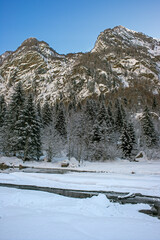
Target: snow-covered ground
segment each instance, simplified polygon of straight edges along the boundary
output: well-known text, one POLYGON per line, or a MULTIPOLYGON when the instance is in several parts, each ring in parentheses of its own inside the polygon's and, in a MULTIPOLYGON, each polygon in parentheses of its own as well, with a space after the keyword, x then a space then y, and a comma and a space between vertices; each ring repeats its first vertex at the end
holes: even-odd
MULTIPOLYGON (((81 171, 85 170, 86 171, 94 171, 99 172, 116 173, 129 174, 133 172, 140 174, 148 175, 149 174, 154 174, 160 175, 160 159, 158 160, 147 160, 147 158, 140 159, 139 162, 131 162, 127 160, 119 159, 113 161, 99 162, 91 162, 85 161, 80 165, 82 166, 78 166, 78 161, 75 160, 77 159, 72 158, 70 162, 70 166, 66 169, 72 169, 81 171)), ((53 162, 39 161, 28 161, 24 162, 20 159, 15 157, 0 157, 0 163, 4 163, 9 166, 19 167, 19 165, 22 165, 27 167, 44 168, 62 169, 61 164, 62 162, 67 161, 68 161, 66 157, 59 158, 55 158, 53 162)))
POLYGON ((105 239, 114 240, 160 240, 160 220, 138 212, 141 209, 149 209, 148 205, 141 204, 131 205, 127 204, 125 205, 121 205, 117 203, 110 203, 104 195, 95 196, 91 198, 81 199, 69 198, 49 193, 4 188, 0 188, 0 239, 5 240, 54 240, 107 240, 105 239))
POLYGON ((75 173, 57 174, 31 173, 15 172, 8 174, 4 173, 0 173, 0 183, 8 183, 26 185, 32 185, 49 187, 60 188, 71 189, 90 190, 94 190, 115 191, 120 192, 141 193, 147 195, 156 196, 160 196, 160 175, 151 175, 147 176, 142 174, 121 174, 109 173, 111 174, 105 173, 75 173))
MULTIPOLYGON (((77 240, 81 239, 86 240, 108 240, 160 240, 160 220, 138 212, 141 209, 150 209, 150 206, 142 204, 133 205, 129 204, 121 205, 117 203, 110 203, 104 195, 95 196, 91 198, 83 199, 78 199, 65 197, 49 193, 15 189, 0 187, 0 239, 5 240, 51 240, 77 240)), ((119 160, 111 162, 95 163, 86 162, 79 167, 76 161, 72 160, 72 164, 69 168, 82 171, 87 170, 95 172, 70 172, 63 174, 31 173, 27 173, 13 169, 9 169, 0 172, 0 183, 6 183, 42 186, 71 189, 117 191, 119 192, 140 193, 155 196, 160 196, 160 161, 149 161, 131 162, 124 160, 119 160)), ((60 168, 60 162, 49 163, 43 162, 27 162, 23 163, 22 160, 15 158, 5 158, 1 157, 0 163, 5 163, 12 166, 19 166, 19 164, 31 167, 42 168, 60 168)))
MULTIPOLYGON (((124 160, 116 160, 118 161, 93 163, 86 162, 80 167, 74 167, 75 170, 91 170, 96 172, 72 172, 64 174, 58 174, 36 173, 12 172, 9 171, 0 173, 0 183, 9 183, 31 185, 51 187, 62 188, 74 189, 89 190, 98 190, 128 192, 140 193, 148 195, 156 196, 160 196, 160 161, 151 161, 131 162, 124 160)), ((38 166, 37 162, 26 162, 25 165, 30 166, 52 168, 60 167, 59 162, 54 163, 50 163, 40 162, 38 166)), ((14 165, 23 164, 22 160, 14 158, 0 158, 0 162, 6 162, 7 164, 14 165)))

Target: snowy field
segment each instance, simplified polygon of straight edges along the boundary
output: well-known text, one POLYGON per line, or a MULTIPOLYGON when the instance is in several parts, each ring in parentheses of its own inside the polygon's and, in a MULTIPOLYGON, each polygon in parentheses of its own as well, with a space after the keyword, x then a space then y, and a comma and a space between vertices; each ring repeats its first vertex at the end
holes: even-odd
MULTIPOLYGON (((103 163, 104 162, 94 163, 86 162, 80 167, 76 167, 73 169, 83 171, 83 170, 96 171, 94 172, 72 172, 64 174, 58 174, 36 173, 25 173, 17 170, 15 170, 19 172, 13 172, 9 170, 1 171, 0 176, 0 183, 9 183, 42 186, 48 187, 65 188, 71 189, 90 190, 99 190, 124 192, 137 193, 141 193, 147 195, 160 196, 160 161, 151 161, 131 162, 124 160, 119 161, 115 161, 103 163)), ((50 163, 40 162, 38 166, 37 162, 27 162, 24 164, 39 167, 54 168, 60 166, 59 162, 54 163, 50 163)), ((0 158, 0 162, 5 162, 9 165, 14 165, 23 164, 22 160, 14 158, 0 158)))
POLYGON ((68 189, 91 190, 117 191, 118 192, 143 193, 141 194, 155 196, 160 196, 160 175, 150 175, 148 176, 140 174, 117 174, 111 173, 113 174, 103 173, 79 173, 55 174, 29 173, 17 172, 8 174, 4 173, 0 173, 0 183, 8 183, 26 185, 33 185, 46 187, 63 188, 68 189))
POLYGON ((136 240, 160 240, 160 220, 138 212, 139 209, 149 209, 148 205, 141 204, 131 205, 127 204, 123 205, 116 203, 110 203, 104 195, 95 196, 91 198, 83 199, 78 199, 65 197, 49 193, 4 188, 0 188, 0 239, 5 240, 84 240, 136 240))
MULTIPOLYGON (((140 204, 133 205, 129 204, 121 205, 117 203, 111 203, 103 194, 85 199, 78 199, 61 196, 50 193, 15 189, 0 187, 0 240, 80 240, 107 240, 160 240, 160 221, 158 218, 149 216, 137 211, 141 209, 150 209, 150 205, 140 204)), ((76 162, 74 162, 74 169, 82 171, 87 170, 95 172, 70 172, 63 174, 31 173, 26 173, 18 170, 14 171, 9 169, 0 172, 0 183, 6 183, 52 187, 71 189, 117 191, 119 192, 140 193, 153 196, 160 196, 160 161, 151 161, 131 162, 124 160, 118 160, 113 162, 99 163, 92 163, 86 162, 80 167, 76 166, 76 162)), ((39 162, 26 162, 25 165, 39 168, 60 168, 60 162, 51 163, 39 162)), ((16 166, 23 164, 22 160, 14 158, 0 158, 0 162, 4 162, 9 165, 16 166)))
MULTIPOLYGON (((113 161, 99 162, 90 162, 84 161, 82 165, 78 167, 78 163, 73 157, 70 162, 70 166, 66 169, 69 169, 83 171, 91 171, 102 172, 124 174, 132 174, 130 173, 134 172, 137 174, 142 174, 146 175, 150 174, 154 174, 160 175, 160 159, 158 160, 154 160, 140 159, 139 162, 131 162, 127 160, 118 159, 113 161)), ((19 167, 19 165, 22 165, 28 167, 41 168, 58 169, 62 169, 61 164, 63 162, 68 159, 66 157, 60 158, 55 158, 53 162, 37 161, 29 161, 23 162, 22 160, 15 157, 0 157, 0 163, 4 163, 9 166, 19 167)))

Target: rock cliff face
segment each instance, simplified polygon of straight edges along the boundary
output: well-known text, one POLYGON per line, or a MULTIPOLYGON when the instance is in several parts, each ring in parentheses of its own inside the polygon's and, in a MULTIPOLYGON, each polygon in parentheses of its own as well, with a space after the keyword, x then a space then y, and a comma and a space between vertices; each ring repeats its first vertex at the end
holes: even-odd
POLYGON ((107 96, 123 96, 128 95, 132 99, 141 99, 145 98, 149 99, 156 95, 158 96, 160 92, 160 40, 157 40, 140 33, 127 29, 121 26, 118 26, 112 29, 107 29, 99 35, 93 49, 87 53, 80 53, 64 55, 60 55, 47 44, 34 38, 30 38, 24 41, 18 49, 14 52, 6 52, 0 56, 0 93, 5 95, 8 100, 15 84, 21 80, 26 92, 32 92, 36 100, 42 103, 47 100, 52 103, 61 98, 67 102, 75 96, 78 101, 82 101, 88 97, 93 96, 97 97, 102 93, 107 96))

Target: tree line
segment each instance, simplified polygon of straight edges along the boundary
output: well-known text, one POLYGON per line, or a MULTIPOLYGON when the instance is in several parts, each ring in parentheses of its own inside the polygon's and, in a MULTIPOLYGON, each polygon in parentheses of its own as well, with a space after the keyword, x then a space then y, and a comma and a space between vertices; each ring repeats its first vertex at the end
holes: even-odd
POLYGON ((116 157, 123 157, 133 159, 139 150, 151 149, 152 152, 158 149, 159 141, 158 128, 156 128, 148 107, 145 107, 139 120, 135 119, 133 112, 126 108, 127 103, 124 105, 120 99, 110 101, 107 105, 102 93, 97 100, 93 99, 89 99, 84 103, 76 102, 75 97, 65 106, 62 100, 52 106, 46 101, 41 107, 40 103, 36 103, 32 95, 26 95, 20 81, 16 86, 11 97, 9 103, 6 103, 4 96, 0 96, 0 150, 2 155, 9 156, 14 156, 21 157, 24 161, 29 160, 39 160, 41 156, 45 155, 48 161, 52 161, 53 157, 57 156, 61 156, 62 152, 66 154, 68 158, 75 157, 80 163, 84 160, 95 161, 110 160, 116 157))

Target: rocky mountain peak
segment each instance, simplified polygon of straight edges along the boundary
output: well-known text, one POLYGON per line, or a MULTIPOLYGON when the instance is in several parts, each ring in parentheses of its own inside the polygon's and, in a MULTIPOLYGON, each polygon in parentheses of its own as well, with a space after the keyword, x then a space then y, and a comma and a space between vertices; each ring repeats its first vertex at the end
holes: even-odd
POLYGON ((123 93, 129 91, 133 93, 135 88, 139 89, 132 97, 141 98, 143 91, 145 95, 150 95, 150 99, 160 92, 160 41, 147 36, 144 34, 133 31, 122 26, 118 26, 113 29, 109 28, 100 33, 94 47, 90 53, 61 55, 54 50, 44 41, 40 41, 35 38, 26 39, 16 51, 7 53, 0 57, 4 59, 0 67, 0 93, 4 93, 9 100, 13 88, 16 83, 21 80, 26 91, 34 94, 36 100, 43 104, 46 99, 52 103, 62 98, 67 102, 74 97, 80 101, 92 96, 98 96, 102 93, 106 95, 123 89, 123 93))
POLYGON ((122 49, 131 48, 129 47, 135 48, 139 48, 143 52, 147 51, 150 55, 151 54, 155 56, 160 56, 160 40, 150 37, 140 32, 137 32, 124 27, 125 26, 118 25, 120 26, 117 26, 112 29, 107 29, 100 33, 98 37, 94 47, 91 52, 98 52, 103 51, 109 48, 118 47, 122 49))
POLYGON ((12 51, 7 51, 1 55, 0 56, 0 66, 6 58, 11 54, 12 54, 12 51))
POLYGON ((29 38, 23 41, 24 42, 20 45, 23 46, 31 46, 35 45, 35 46, 39 44, 39 41, 35 38, 31 38, 33 37, 29 38))

